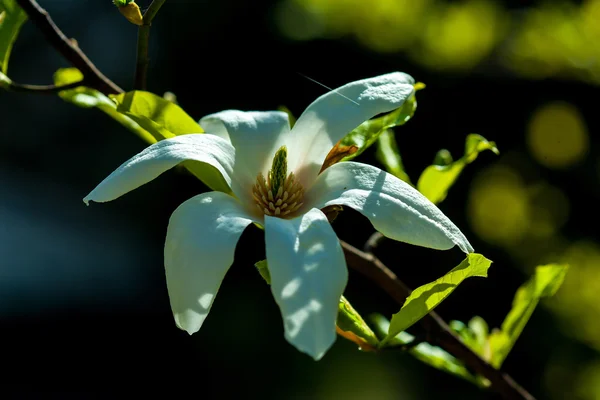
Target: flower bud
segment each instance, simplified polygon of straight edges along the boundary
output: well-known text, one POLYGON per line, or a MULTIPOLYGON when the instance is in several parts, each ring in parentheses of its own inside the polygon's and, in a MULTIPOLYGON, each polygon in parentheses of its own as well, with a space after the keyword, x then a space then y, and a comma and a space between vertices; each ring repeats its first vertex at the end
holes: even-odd
POLYGON ((113 2, 117 7, 122 15, 130 22, 134 24, 139 26, 143 25, 143 17, 140 9, 138 5, 132 0, 113 0, 113 2))

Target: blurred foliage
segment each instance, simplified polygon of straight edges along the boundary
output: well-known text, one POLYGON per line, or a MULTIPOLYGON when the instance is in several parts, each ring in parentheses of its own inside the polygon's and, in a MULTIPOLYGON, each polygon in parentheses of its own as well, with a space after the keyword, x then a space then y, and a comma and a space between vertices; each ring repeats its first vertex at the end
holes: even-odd
MULTIPOLYGON (((538 303, 540 298, 553 296, 561 286, 563 282, 568 269, 568 265, 551 264, 537 267, 532 278, 518 289, 513 300, 512 308, 504 320, 500 329, 495 329, 488 338, 488 342, 489 360, 494 367, 500 368, 505 359, 508 355, 530 318, 538 303)), ((473 329, 474 335, 479 339, 477 344, 480 344, 483 329, 473 329)), ((481 324, 475 324, 475 326, 481 326, 481 324)))
MULTIPOLYGON (((580 238, 566 231, 571 214, 577 211, 572 210, 571 200, 562 188, 552 184, 542 170, 572 171, 578 175, 585 166, 590 152, 590 138, 583 116, 573 104, 562 102, 551 102, 542 105, 533 112, 526 130, 526 144, 530 156, 537 164, 530 163, 524 154, 517 152, 501 158, 499 162, 477 173, 471 185, 467 210, 467 215, 472 228, 478 236, 487 242, 505 250, 516 263, 528 271, 529 266, 554 260, 570 265, 569 272, 560 291, 545 303, 559 318, 561 327, 565 334, 577 339, 592 349, 600 352, 600 302, 596 299, 600 288, 600 245, 592 239, 580 238)), ((600 390, 596 380, 600 378, 598 353, 589 352, 587 364, 568 355, 560 356, 546 371, 549 390, 556 393, 556 399, 569 398, 590 400, 600 398, 600 390)))
POLYGON ((537 3, 515 9, 506 9, 500 2, 491 0, 464 0, 457 2, 442 0, 425 0, 417 2, 406 0, 375 0, 367 2, 359 0, 283 0, 276 9, 276 21, 282 33, 292 40, 304 40, 353 36, 362 45, 375 52, 388 53, 403 52, 415 61, 428 68, 436 70, 468 71, 476 67, 501 66, 515 74, 534 79, 556 76, 600 84, 600 47, 596 46, 600 38, 600 0, 586 0, 579 4, 563 1, 537 3))

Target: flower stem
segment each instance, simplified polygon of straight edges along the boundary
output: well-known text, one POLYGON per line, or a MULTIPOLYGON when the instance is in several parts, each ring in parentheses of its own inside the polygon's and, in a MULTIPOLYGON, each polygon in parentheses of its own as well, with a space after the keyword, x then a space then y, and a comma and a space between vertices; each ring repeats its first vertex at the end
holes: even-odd
POLYGON ((40 85, 22 84, 14 82, 7 84, 3 87, 10 91, 17 92, 25 92, 43 94, 54 94, 64 90, 73 89, 80 86, 85 86, 85 82, 81 81, 76 82, 64 85, 40 85))
POLYGON ((134 89, 139 90, 146 90, 147 76, 148 67, 150 59, 148 50, 149 46, 150 29, 152 21, 166 0, 154 0, 146 11, 143 16, 143 23, 138 30, 137 53, 137 57, 134 84, 134 89))

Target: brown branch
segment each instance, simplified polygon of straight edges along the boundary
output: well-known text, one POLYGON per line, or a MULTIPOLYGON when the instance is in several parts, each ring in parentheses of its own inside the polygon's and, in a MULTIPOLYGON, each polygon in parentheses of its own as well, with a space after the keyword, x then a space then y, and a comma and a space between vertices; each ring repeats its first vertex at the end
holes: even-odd
POLYGON ((66 59, 75 67, 81 71, 85 78, 87 84, 105 94, 123 93, 123 90, 99 71, 96 67, 79 48, 74 41, 67 38, 64 34, 55 24, 47 12, 43 8, 39 6, 35 0, 16 0, 19 5, 42 33, 48 42, 66 59))
MULTIPOLYGON (((507 374, 493 367, 466 346, 439 315, 433 311, 420 320, 432 344, 440 347, 461 361, 466 367, 489 380, 491 384, 491 388, 507 400, 534 400, 536 399, 518 384, 507 374)), ((388 268, 373 254, 364 252, 341 240, 348 266, 369 278, 395 300, 399 305, 403 305, 411 290, 388 268)))
POLYGON ((64 90, 73 89, 77 87, 85 85, 84 81, 76 82, 64 85, 39 85, 21 84, 13 82, 2 87, 8 90, 15 92, 25 92, 43 94, 54 94, 64 90))
POLYGON ((143 15, 143 24, 138 28, 137 51, 137 56, 134 83, 134 88, 137 90, 146 90, 147 74, 150 59, 149 56, 149 40, 151 24, 154 18, 166 0, 154 0, 143 15))

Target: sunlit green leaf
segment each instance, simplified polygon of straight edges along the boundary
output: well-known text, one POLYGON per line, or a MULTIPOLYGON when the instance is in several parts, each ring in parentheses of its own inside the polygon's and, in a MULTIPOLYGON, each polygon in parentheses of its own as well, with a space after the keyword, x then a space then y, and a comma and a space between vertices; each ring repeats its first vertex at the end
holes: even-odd
MULTIPOLYGON (((343 295, 340 300, 337 322, 336 323, 339 329, 345 332, 350 332, 352 333, 364 341, 374 349, 378 346, 379 341, 375 334, 366 323, 359 313, 356 311, 343 295)), ((360 348, 366 348, 362 344, 360 348)))
POLYGON ((27 19, 27 15, 18 5, 15 0, 0 0, 0 72, 6 73, 7 72, 10 55, 13 45, 16 40, 21 27, 27 19))
POLYGON ((500 330, 493 331, 489 338, 491 355, 491 363, 494 367, 499 368, 513 347, 536 307, 540 298, 551 296, 556 292, 561 285, 568 269, 568 265, 550 264, 551 265, 538 266, 532 278, 518 289, 513 300, 512 308, 505 319, 500 330))
MULTIPOLYGON (((158 141, 184 134, 199 134, 203 132, 199 124, 178 105, 164 98, 149 92, 141 91, 133 91, 111 97, 117 104, 116 110, 137 123, 153 136, 153 141, 158 141)), ((231 190, 217 169, 207 164, 191 161, 187 161, 181 164, 213 190, 230 193, 231 190)))
MULTIPOLYGON (((439 347, 424 342, 408 348, 407 352, 422 362, 435 368, 464 379, 477 385, 483 387, 488 386, 489 383, 483 378, 472 375, 460 361, 450 354, 439 347)), ((390 327, 390 322, 383 316, 379 314, 374 314, 368 318, 378 336, 384 338, 390 327)), ((412 335, 404 331, 388 341, 387 346, 394 347, 410 344, 416 338, 412 335)))
MULTIPOLYGON (((61 98, 66 101, 83 108, 97 108, 102 111, 139 136, 147 142, 151 143, 155 142, 154 138, 145 130, 134 121, 121 113, 117 112, 116 105, 112 100, 97 90, 82 86, 72 89, 64 90, 58 93, 61 98)), ((54 75, 54 84, 60 86, 78 82, 83 80, 83 75, 77 68, 64 68, 56 71, 54 75)))
POLYGON ((491 150, 496 154, 500 154, 494 142, 490 142, 481 136, 476 134, 469 134, 466 140, 464 156, 457 161, 447 164, 451 157, 447 150, 443 150, 436 155, 436 161, 445 165, 432 165, 426 168, 421 175, 417 183, 417 189, 431 201, 435 204, 439 203, 445 199, 448 191, 454 183, 466 165, 474 161, 477 157, 479 153, 485 150, 491 150))
POLYGON ((383 164, 388 172, 403 180, 408 183, 411 183, 409 177, 405 171, 396 141, 393 130, 389 129, 385 129, 379 136, 377 140, 376 158, 383 164))
POLYGON ((390 329, 384 343, 408 328, 424 316, 430 312, 448 296, 452 293, 457 286, 466 278, 476 276, 483 277, 487 277, 487 272, 492 262, 480 254, 470 253, 460 264, 442 277, 433 282, 426 284, 415 289, 407 299, 400 311, 392 316, 390 329))
POLYGON ((415 94, 412 94, 401 107, 387 114, 364 122, 341 140, 341 145, 349 147, 356 146, 359 150, 347 157, 343 160, 351 160, 359 155, 374 143, 382 133, 388 129, 405 124, 414 114, 417 104, 415 94))
POLYGON ((111 97, 117 102, 117 110, 131 118, 148 131, 158 140, 172 137, 183 134, 202 133, 203 131, 199 124, 180 107, 176 104, 162 97, 149 92, 141 91, 133 91, 111 97))

